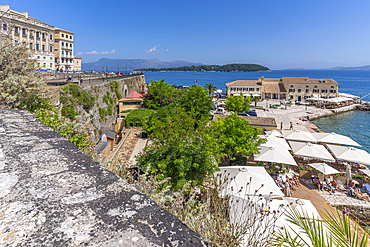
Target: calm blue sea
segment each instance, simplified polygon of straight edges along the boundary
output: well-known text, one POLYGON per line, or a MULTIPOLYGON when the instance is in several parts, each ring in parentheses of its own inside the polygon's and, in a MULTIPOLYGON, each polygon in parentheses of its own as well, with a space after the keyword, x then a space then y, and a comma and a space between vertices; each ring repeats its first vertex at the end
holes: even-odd
MULTIPOLYGON (((196 80, 199 85, 204 86, 205 84, 212 83, 220 89, 225 90, 226 88, 225 83, 237 80, 255 80, 259 77, 263 76, 267 78, 296 77, 303 77, 333 79, 339 83, 339 92, 344 92, 359 96, 362 95, 362 97, 370 93, 370 71, 338 70, 278 70, 269 72, 145 72, 146 80, 148 84, 151 80, 158 80, 165 79, 166 83, 187 86, 192 86, 196 80)), ((370 153, 370 112, 358 111, 352 111, 320 119, 313 121, 323 132, 333 132, 345 135, 351 134, 351 137, 370 153)), ((370 101, 370 95, 363 100, 370 101)))

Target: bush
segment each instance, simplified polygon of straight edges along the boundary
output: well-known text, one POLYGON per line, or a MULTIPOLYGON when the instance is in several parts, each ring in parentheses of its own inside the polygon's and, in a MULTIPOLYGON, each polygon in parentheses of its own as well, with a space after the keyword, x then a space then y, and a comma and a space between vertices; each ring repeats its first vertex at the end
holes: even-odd
POLYGON ((107 115, 107 111, 103 108, 99 108, 98 112, 99 111, 100 118, 103 119, 105 119, 103 118, 107 115))
POLYGON ((109 104, 107 108, 107 113, 108 115, 112 115, 113 113, 113 105, 111 104, 109 104))
POLYGON ((111 81, 110 84, 110 88, 113 93, 114 91, 118 100, 122 98, 122 96, 119 92, 119 82, 115 81, 111 81))
POLYGON ((146 125, 146 124, 151 116, 155 114, 156 112, 155 110, 143 109, 137 109, 132 111, 126 116, 126 120, 125 121, 127 126, 136 126, 134 125, 142 126, 146 125))
POLYGON ((75 107, 74 104, 63 105, 61 112, 61 115, 72 120, 76 118, 75 117, 79 114, 75 111, 75 107))

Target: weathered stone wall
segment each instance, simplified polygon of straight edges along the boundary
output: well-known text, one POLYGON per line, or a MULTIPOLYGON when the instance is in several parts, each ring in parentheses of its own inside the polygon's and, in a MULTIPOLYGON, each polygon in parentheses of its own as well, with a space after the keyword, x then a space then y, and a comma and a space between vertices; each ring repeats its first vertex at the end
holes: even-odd
POLYGON ((64 138, 42 123, 35 121, 35 117, 26 111, 8 110, 0 110, 0 127, 4 127, 5 131, 0 130, 0 246, 7 246, 158 246, 206 246, 200 237, 172 215, 162 209, 146 196, 138 192, 130 185, 92 160, 64 138))

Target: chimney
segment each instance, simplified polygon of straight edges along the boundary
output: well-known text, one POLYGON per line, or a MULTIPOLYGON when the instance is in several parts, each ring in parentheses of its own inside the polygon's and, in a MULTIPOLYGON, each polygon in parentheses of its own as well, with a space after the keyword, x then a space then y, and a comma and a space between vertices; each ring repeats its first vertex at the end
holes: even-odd
POLYGON ((23 14, 27 19, 28 17, 28 12, 22 12, 22 16, 23 14))

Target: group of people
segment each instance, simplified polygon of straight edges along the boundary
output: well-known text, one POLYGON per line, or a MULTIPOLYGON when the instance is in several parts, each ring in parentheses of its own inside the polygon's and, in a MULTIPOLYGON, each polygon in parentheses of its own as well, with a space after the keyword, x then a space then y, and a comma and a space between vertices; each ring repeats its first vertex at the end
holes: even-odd
POLYGON ((315 187, 320 191, 324 191, 325 184, 326 186, 326 187, 330 189, 330 194, 335 193, 333 192, 338 191, 338 185, 337 181, 333 180, 332 181, 328 178, 325 178, 323 182, 322 183, 317 175, 316 177, 312 177, 312 182, 315 187))
POLYGON ((368 202, 370 202, 370 198, 368 194, 369 193, 363 192, 365 193, 361 192, 361 190, 359 186, 359 182, 355 181, 357 180, 352 180, 349 187, 348 192, 349 195, 352 196, 356 197, 360 199, 364 199, 368 202))
MULTIPOLYGON (((293 124, 291 121, 290 124, 289 130, 293 130, 293 124)), ((280 127, 281 132, 283 129, 283 122, 281 122, 280 127)))
POLYGON ((301 186, 300 182, 297 176, 296 175, 290 176, 292 175, 286 175, 285 179, 281 178, 276 180, 276 182, 279 187, 283 191, 285 196, 289 197, 294 193, 291 191, 295 191, 295 187, 297 187, 301 186))

